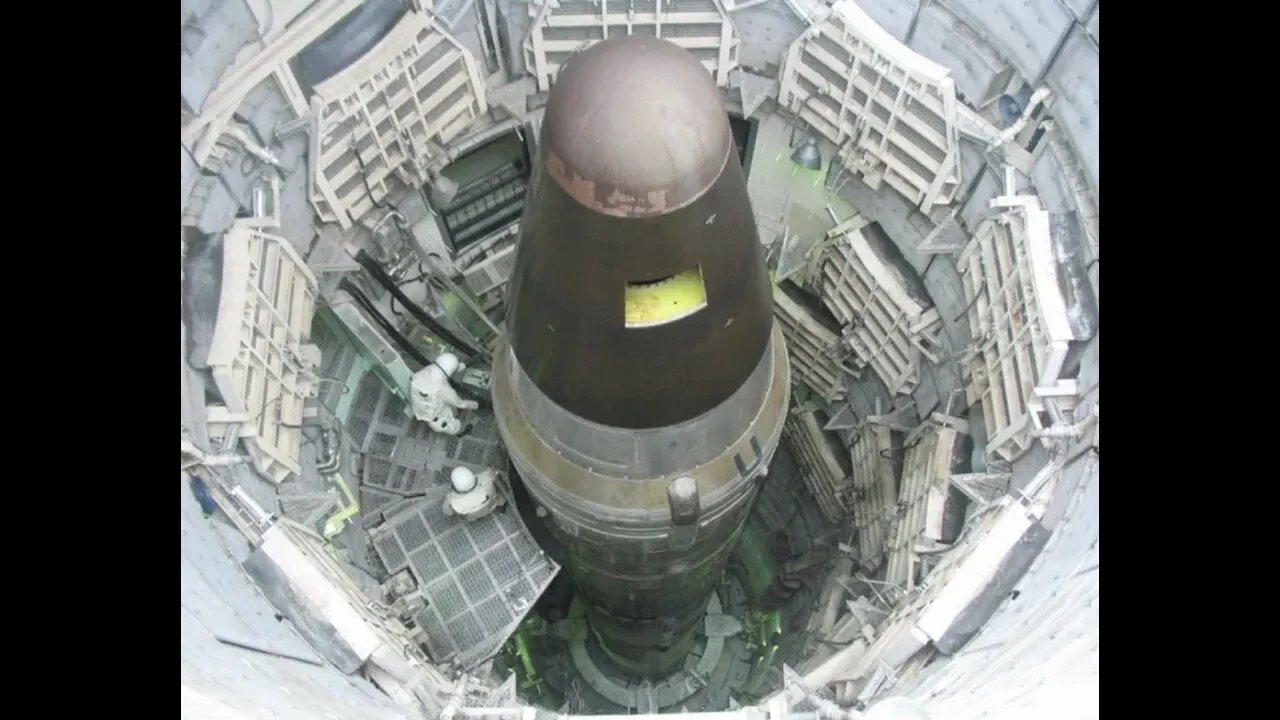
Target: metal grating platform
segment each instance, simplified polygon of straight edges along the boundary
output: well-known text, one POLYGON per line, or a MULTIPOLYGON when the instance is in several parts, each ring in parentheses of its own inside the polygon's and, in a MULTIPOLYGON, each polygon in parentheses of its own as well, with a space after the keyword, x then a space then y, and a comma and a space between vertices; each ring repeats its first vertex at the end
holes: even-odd
MULTIPOLYGON (((362 450, 364 458, 360 479, 362 488, 403 497, 420 496, 434 488, 445 486, 453 467, 465 466, 477 472, 489 469, 504 470, 507 462, 492 416, 485 412, 475 415, 472 428, 465 437, 449 436, 431 432, 428 426, 413 419, 402 400, 369 372, 359 383, 347 426, 354 445, 362 450)), ((378 508, 366 511, 367 516, 395 501, 373 495, 378 508)))
POLYGON ((487 658, 503 644, 559 570, 559 565, 543 554, 515 511, 504 480, 497 484, 508 500, 505 508, 470 523, 444 514, 442 505, 448 489, 433 490, 390 518, 375 532, 374 547, 388 570, 393 573, 407 567, 414 576, 427 605, 415 619, 425 633, 427 649, 436 663, 452 662, 467 668, 487 658))

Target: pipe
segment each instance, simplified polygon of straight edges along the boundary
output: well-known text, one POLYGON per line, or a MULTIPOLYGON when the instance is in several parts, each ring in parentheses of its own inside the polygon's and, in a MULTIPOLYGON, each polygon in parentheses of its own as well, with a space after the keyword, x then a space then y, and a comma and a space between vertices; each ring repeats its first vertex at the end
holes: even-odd
POLYGON ((1072 439, 1080 437, 1098 418, 1098 404, 1094 403, 1089 414, 1079 421, 1069 425, 1060 423, 1036 431, 1032 434, 1037 438, 1056 439, 1072 439))
POLYGON ((211 454, 197 447, 193 442, 185 438, 181 442, 181 452, 193 459, 182 463, 181 469, 185 470, 196 466, 215 467, 226 467, 250 462, 250 458, 235 453, 223 454, 211 454))
POLYGON ((229 124, 222 134, 230 137, 240 143, 246 151, 258 159, 279 169, 284 169, 279 160, 273 153, 260 145, 243 129, 239 125, 229 124))
POLYGON ((339 283, 339 289, 345 291, 359 307, 369 314, 371 319, 380 327, 401 350, 421 365, 427 365, 432 364, 430 360, 401 334, 377 309, 364 293, 347 278, 343 278, 339 283))

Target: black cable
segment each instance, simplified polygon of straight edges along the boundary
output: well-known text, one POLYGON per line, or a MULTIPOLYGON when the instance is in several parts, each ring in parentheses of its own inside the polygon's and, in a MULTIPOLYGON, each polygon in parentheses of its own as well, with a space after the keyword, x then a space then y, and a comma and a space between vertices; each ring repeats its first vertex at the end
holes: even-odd
POLYGON ((381 266, 365 250, 358 250, 355 260, 371 274, 375 280, 392 294, 417 321, 455 350, 469 357, 484 356, 484 353, 473 347, 442 325, 409 299, 404 294, 381 266))
POLYGON ((952 319, 953 323, 958 322, 963 318, 976 302, 980 295, 985 289, 985 281, 975 290, 974 297, 968 302, 959 315, 952 319))
MULTIPOLYGON (((434 364, 404 337, 377 309, 364 293, 347 278, 343 278, 339 284, 339 289, 344 290, 359 306, 365 310, 379 327, 407 354, 421 365, 434 364)), ((365 255, 363 251, 359 251, 361 255, 365 255)))
MULTIPOLYGON (((360 151, 353 141, 352 148, 358 164, 365 189, 375 208, 384 209, 388 208, 389 204, 376 199, 370 184, 365 164, 361 156, 360 151)), ((392 206, 391 210, 396 210, 392 206)))
POLYGON ((417 264, 420 273, 417 277, 400 281, 397 283, 397 287, 402 287, 408 284, 424 280, 428 278, 429 272, 425 269, 420 260, 417 264))

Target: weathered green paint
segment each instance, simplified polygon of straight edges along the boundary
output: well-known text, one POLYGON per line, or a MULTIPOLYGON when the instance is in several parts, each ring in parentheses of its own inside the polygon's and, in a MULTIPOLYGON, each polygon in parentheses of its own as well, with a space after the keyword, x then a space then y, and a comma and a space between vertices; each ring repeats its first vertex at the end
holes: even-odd
POLYGON ((744 570, 741 580, 753 607, 762 600, 776 573, 776 565, 765 532, 753 518, 747 523, 742 532, 738 543, 734 551, 735 560, 744 570))
POLYGON ((383 364, 372 351, 351 332, 341 320, 328 307, 318 307, 312 322, 323 324, 328 331, 336 335, 345 344, 356 349, 359 355, 345 381, 351 391, 343 394, 334 413, 346 423, 358 382, 365 372, 372 371, 390 388, 404 399, 408 399, 412 372, 397 352, 395 361, 389 364, 383 364))

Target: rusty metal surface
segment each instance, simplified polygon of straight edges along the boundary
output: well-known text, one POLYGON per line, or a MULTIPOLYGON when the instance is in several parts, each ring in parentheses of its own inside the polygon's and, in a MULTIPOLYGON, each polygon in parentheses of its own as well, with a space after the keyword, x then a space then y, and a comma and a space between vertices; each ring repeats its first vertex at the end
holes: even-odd
POLYGON ((629 37, 601 42, 567 63, 548 100, 539 159, 525 206, 516 264, 509 289, 507 325, 517 359, 536 385, 556 403, 586 420, 622 428, 650 428, 687 421, 718 406, 743 384, 764 354, 773 320, 770 286, 741 167, 732 145, 728 121, 718 90, 704 68, 686 51, 656 38, 629 37), (708 305, 691 315, 659 326, 625 327, 626 283, 661 279, 700 266, 708 305))
POLYGON ((705 68, 685 50, 657 37, 631 36, 599 43, 570 60, 558 76, 543 121, 546 171, 574 200, 598 212, 621 217, 649 217, 668 213, 694 201, 719 177, 734 147, 717 86, 705 68))

